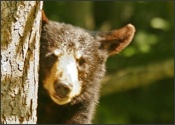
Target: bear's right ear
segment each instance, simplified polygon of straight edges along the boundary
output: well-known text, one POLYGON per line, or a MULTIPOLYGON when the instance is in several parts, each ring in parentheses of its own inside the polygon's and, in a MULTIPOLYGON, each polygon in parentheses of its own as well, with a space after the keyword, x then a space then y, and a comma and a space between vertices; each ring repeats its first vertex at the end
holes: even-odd
POLYGON ((100 49, 102 49, 108 52, 109 55, 111 55, 117 54, 121 51, 128 45, 129 45, 129 44, 133 38, 135 31, 135 27, 133 25, 129 24, 123 27, 123 28, 107 32, 105 32, 97 33, 95 36, 97 40, 101 43, 100 49))

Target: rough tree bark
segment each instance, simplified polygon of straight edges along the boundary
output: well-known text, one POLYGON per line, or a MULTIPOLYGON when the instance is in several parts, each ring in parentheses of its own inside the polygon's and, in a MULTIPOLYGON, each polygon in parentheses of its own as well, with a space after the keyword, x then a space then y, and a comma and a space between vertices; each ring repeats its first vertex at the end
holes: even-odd
POLYGON ((1 124, 35 124, 37 120, 36 113, 37 103, 38 81, 39 56, 39 47, 41 16, 41 11, 43 4, 42 2, 30 1, 1 1, 1 17, 2 15, 1 22, 1 124))

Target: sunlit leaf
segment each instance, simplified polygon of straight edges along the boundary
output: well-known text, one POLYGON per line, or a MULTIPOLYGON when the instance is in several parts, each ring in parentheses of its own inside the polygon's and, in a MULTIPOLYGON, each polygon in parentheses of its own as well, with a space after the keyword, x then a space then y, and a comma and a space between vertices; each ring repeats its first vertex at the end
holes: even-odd
POLYGON ((169 30, 170 29, 170 25, 169 22, 162 18, 156 17, 152 19, 150 23, 150 25, 154 28, 166 30, 169 30))

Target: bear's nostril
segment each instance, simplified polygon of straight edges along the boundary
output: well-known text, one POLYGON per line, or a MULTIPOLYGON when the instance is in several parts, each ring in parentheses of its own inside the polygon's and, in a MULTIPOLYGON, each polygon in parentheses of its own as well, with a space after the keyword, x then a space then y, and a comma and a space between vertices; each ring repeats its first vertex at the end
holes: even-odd
POLYGON ((66 96, 70 93, 72 86, 68 84, 62 83, 64 82, 58 82, 58 81, 54 83, 54 88, 57 95, 61 98, 68 97, 66 96))

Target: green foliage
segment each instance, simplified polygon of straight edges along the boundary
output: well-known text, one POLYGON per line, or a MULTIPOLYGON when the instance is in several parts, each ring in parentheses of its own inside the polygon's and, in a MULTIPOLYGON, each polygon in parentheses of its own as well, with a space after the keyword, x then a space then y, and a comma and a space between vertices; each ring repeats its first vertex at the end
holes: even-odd
POLYGON ((125 92, 115 93, 117 94, 110 95, 107 97, 101 98, 99 107, 98 108, 96 115, 96 119, 94 119, 94 123, 101 123, 105 124, 110 123, 125 124, 132 124, 130 123, 137 124, 173 124, 174 120, 174 114, 173 110, 174 102, 174 88, 173 79, 167 79, 159 81, 158 81, 150 85, 135 89, 125 92))

